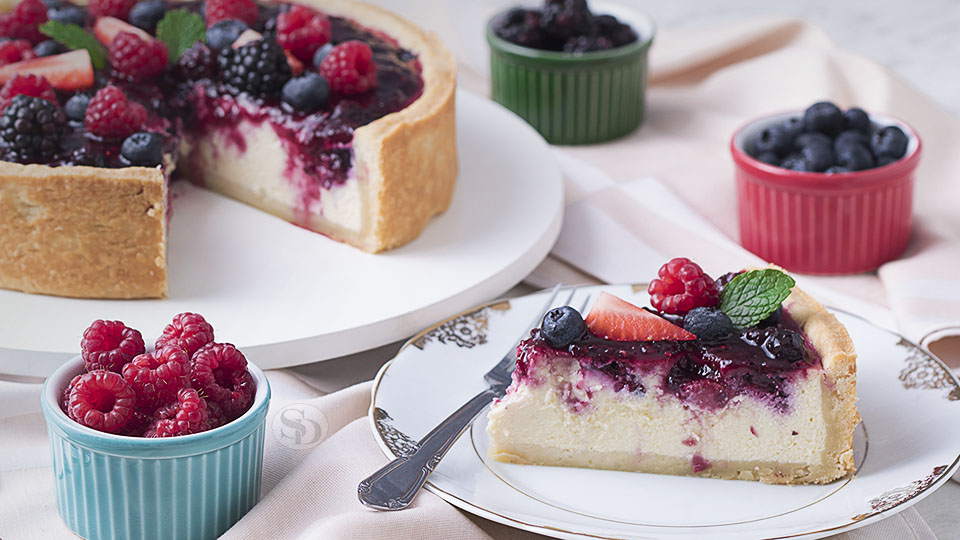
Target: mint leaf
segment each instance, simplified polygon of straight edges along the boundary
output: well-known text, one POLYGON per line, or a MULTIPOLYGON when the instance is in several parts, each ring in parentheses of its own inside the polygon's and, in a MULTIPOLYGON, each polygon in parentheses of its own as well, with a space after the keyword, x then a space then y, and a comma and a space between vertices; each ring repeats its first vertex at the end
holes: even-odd
POLYGON ((50 38, 72 50, 84 49, 88 51, 94 69, 102 69, 106 67, 107 58, 106 50, 93 34, 78 25, 53 21, 48 21, 39 26, 39 30, 50 38))
POLYGON ((189 12, 185 9, 169 10, 157 25, 157 38, 164 42, 168 49, 170 63, 175 63, 185 51, 198 41, 205 41, 206 25, 203 18, 198 14, 189 12))
POLYGON ((763 269, 746 272, 738 275, 725 286, 721 299, 721 310, 729 316, 734 325, 739 328, 747 328, 755 325, 774 312, 787 297, 795 283, 791 277, 776 269, 763 269))

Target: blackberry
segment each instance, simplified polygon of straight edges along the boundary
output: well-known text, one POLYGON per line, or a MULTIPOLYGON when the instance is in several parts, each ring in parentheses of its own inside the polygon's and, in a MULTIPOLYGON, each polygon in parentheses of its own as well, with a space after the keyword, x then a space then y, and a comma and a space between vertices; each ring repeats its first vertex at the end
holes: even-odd
POLYGON ((699 340, 706 342, 715 342, 724 340, 732 335, 734 328, 731 319, 724 312, 717 308, 698 307, 691 310, 684 318, 683 328, 696 335, 699 340))
POLYGON ((66 118, 61 108, 56 104, 41 98, 18 95, 4 111, 0 120, 0 135, 10 146, 17 153, 27 157, 51 156, 59 149, 59 140, 62 126, 66 123, 66 118))
POLYGON ((738 272, 730 272, 725 274, 721 276, 715 280, 715 285, 718 289, 718 293, 722 296, 722 294, 727 284, 729 284, 733 279, 733 278, 744 272, 740 271, 738 272))
POLYGON ((576 36, 568 39, 563 46, 563 52, 574 53, 580 53, 606 50, 614 47, 613 43, 609 38, 602 36, 592 37, 594 36, 576 36))
POLYGON ((220 53, 218 60, 223 82, 237 91, 244 91, 256 96, 266 97, 278 95, 287 81, 293 76, 283 50, 274 40, 260 39, 234 49, 225 49, 220 53))
POLYGON ((562 42, 571 37, 588 33, 593 25, 592 15, 587 6, 586 0, 555 0, 546 4, 542 11, 539 28, 551 37, 562 42))
POLYGON ((598 33, 612 41, 613 45, 617 47, 625 45, 637 41, 638 37, 635 31, 628 25, 621 22, 611 15, 598 15, 593 18, 594 25, 598 33))
POLYGON ((563 306, 551 310, 544 317, 541 323, 541 331, 543 336, 552 347, 559 348, 565 348, 578 339, 586 332, 586 325, 580 313, 575 309, 569 306, 563 306))

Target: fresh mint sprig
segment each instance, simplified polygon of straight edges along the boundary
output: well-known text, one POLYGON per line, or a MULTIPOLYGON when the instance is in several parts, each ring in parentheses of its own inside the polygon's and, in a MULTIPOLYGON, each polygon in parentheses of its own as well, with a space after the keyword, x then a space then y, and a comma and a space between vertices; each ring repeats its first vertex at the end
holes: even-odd
POLYGON ((40 25, 39 30, 50 38, 72 50, 84 49, 88 51, 94 69, 101 69, 106 68, 107 56, 105 47, 98 41, 94 35, 78 25, 51 20, 40 25))
POLYGON ((199 41, 205 41, 206 31, 206 24, 201 16, 183 9, 168 11, 157 25, 157 38, 167 45, 170 64, 177 62, 181 55, 195 43, 199 41))
POLYGON ((745 272, 734 277, 726 286, 721 297, 721 310, 729 316, 735 327, 742 328, 747 328, 755 325, 773 313, 788 296, 795 282, 791 277, 781 271, 774 269, 763 269, 745 272))

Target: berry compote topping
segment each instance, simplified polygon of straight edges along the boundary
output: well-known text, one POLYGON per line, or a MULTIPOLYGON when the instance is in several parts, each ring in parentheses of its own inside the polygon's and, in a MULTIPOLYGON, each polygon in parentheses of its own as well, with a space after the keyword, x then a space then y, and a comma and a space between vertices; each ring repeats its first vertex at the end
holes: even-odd
POLYGON ((45 112, 37 128, 10 129, 7 138, 0 138, 0 160, 51 165, 86 165, 99 167, 154 166, 158 139, 164 156, 178 154, 181 133, 202 135, 214 130, 226 130, 243 149, 245 137, 236 127, 245 120, 257 125, 268 121, 287 149, 289 177, 297 182, 306 209, 319 198, 321 190, 343 183, 351 176, 353 130, 409 105, 423 93, 422 69, 415 55, 399 46, 393 38, 349 20, 290 4, 258 4, 251 0, 216 0, 179 2, 176 7, 205 18, 207 44, 197 43, 178 59, 154 34, 157 20, 171 7, 157 1, 141 7, 134 0, 91 0, 89 8, 57 2, 50 16, 57 21, 82 25, 105 47, 107 66, 94 72, 87 50, 75 50, 38 59, 28 46, 48 38, 35 29, 48 15, 41 0, 22 0, 14 12, 0 17, 0 37, 22 40, 10 45, 0 62, 10 62, 0 74, 0 83, 18 74, 44 77, 48 81, 30 87, 17 83, 17 92, 7 91, 9 103, 17 93, 50 100, 56 108, 45 112), (57 128, 58 140, 43 147, 26 139, 47 128, 46 116, 65 117, 70 121, 57 128), (49 84, 57 91, 55 96, 35 89, 49 84), (117 88, 101 99, 95 97, 107 87, 117 88), (126 138, 134 136, 126 154, 122 150, 126 138))
POLYGON ((562 349, 553 348, 539 329, 534 330, 529 338, 520 344, 515 379, 526 378, 532 364, 553 361, 561 351, 579 360, 582 369, 609 377, 613 391, 644 392, 641 377, 652 374, 662 374, 662 390, 701 408, 710 409, 722 407, 735 396, 746 394, 765 400, 777 410, 787 410, 789 383, 795 378, 820 365, 819 356, 807 344, 796 322, 785 312, 776 325, 763 328, 757 327, 736 331, 722 339, 675 341, 613 341, 599 337, 589 332, 562 349))
POLYGON ((636 32, 628 25, 621 22, 611 15, 596 15, 591 12, 585 0, 547 0, 542 8, 536 9, 514 8, 499 16, 493 23, 493 30, 499 37, 515 44, 536 49, 580 53, 606 50, 632 43, 638 40, 636 32))

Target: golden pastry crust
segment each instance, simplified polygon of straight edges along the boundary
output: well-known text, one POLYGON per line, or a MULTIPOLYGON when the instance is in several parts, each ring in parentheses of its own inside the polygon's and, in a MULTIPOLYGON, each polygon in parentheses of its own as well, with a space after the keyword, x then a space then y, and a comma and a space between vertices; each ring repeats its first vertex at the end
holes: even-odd
POLYGON ((355 165, 360 181, 371 182, 379 188, 374 192, 375 225, 366 237, 347 241, 367 251, 378 252, 406 244, 418 236, 432 217, 445 211, 451 200, 458 168, 456 149, 455 114, 456 65, 452 56, 436 35, 425 33, 412 23, 390 12, 368 4, 346 0, 307 0, 303 2, 329 14, 350 18, 372 28, 383 30, 405 48, 417 54, 423 67, 424 93, 409 106, 357 129, 354 134, 355 165))
POLYGON ((817 301, 798 287, 794 287, 784 304, 785 309, 800 326, 820 356, 824 373, 824 383, 833 402, 826 405, 825 413, 831 417, 827 424, 832 428, 827 437, 827 451, 837 464, 837 470, 831 475, 818 481, 827 482, 853 471, 854 467, 853 450, 853 432, 860 419, 856 404, 856 352, 852 341, 846 329, 833 314, 828 311, 817 301))
POLYGON ((166 296, 166 184, 160 168, 137 167, 109 169, 82 166, 54 167, 33 164, 25 165, 0 161, 0 287, 28 292, 74 297, 119 298, 150 298, 166 296))

